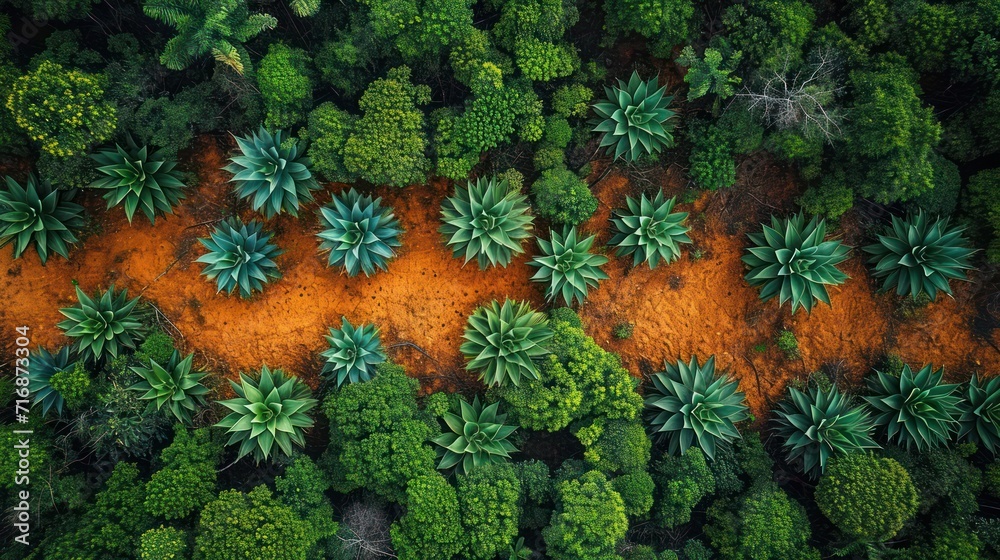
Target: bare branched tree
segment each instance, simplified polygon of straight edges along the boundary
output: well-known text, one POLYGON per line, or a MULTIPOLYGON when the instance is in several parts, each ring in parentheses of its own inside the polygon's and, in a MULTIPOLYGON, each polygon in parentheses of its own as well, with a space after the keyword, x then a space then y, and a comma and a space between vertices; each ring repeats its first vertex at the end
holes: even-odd
POLYGON ((835 84, 839 68, 838 58, 832 49, 818 50, 809 62, 793 73, 787 60, 780 70, 773 70, 770 75, 766 75, 753 86, 747 86, 736 96, 748 100, 749 110, 760 110, 766 124, 781 129, 798 128, 806 137, 821 134, 828 143, 841 134, 840 124, 843 119, 842 111, 834 105, 837 96, 844 90, 844 86, 835 84))
POLYGON ((374 503, 366 501, 358 501, 350 504, 344 511, 341 522, 341 530, 338 536, 342 543, 342 550, 355 560, 376 560, 386 558, 396 558, 391 546, 390 525, 388 516, 384 508, 374 503))

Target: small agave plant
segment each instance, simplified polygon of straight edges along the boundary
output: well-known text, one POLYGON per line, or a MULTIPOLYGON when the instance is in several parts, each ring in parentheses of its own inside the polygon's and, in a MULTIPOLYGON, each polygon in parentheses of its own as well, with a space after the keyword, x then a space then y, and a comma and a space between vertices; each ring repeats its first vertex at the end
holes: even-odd
POLYGON ((291 456, 293 452, 292 443, 300 447, 305 447, 304 429, 313 426, 313 421, 306 413, 318 404, 309 387, 293 376, 288 376, 281 370, 271 371, 264 365, 257 380, 241 374, 239 384, 229 381, 238 398, 217 402, 232 411, 215 426, 229 429, 226 432, 232 435, 226 445, 239 444, 238 458, 252 454, 256 462, 267 459, 271 455, 275 445, 286 456, 291 456))
POLYGON ((104 150, 90 156, 98 163, 97 171, 105 175, 89 185, 94 188, 105 189, 104 199, 108 202, 108 209, 124 203, 124 207, 127 218, 131 223, 136 210, 140 208, 153 225, 157 214, 171 214, 174 208, 184 196, 183 190, 185 186, 174 169, 176 162, 165 157, 161 151, 150 153, 147 146, 138 147, 130 136, 126 148, 116 144, 115 150, 104 150))
POLYGON ((20 258, 29 245, 33 243, 42 263, 46 263, 51 252, 68 259, 68 246, 78 241, 74 233, 83 227, 83 207, 72 202, 75 191, 54 190, 48 182, 39 182, 35 175, 31 173, 24 188, 8 175, 5 180, 7 188, 0 191, 0 248, 13 242, 14 258, 20 258))
POLYGON ((553 335, 545 315, 533 310, 527 302, 516 303, 508 299, 502 305, 494 300, 487 306, 478 308, 470 317, 463 337, 465 341, 460 349, 468 361, 467 370, 480 373, 480 379, 490 386, 507 384, 508 380, 517 387, 523 377, 536 380, 539 374, 533 361, 549 352, 543 346, 553 335))
POLYGON ((269 242, 273 234, 264 231, 261 223, 254 221, 249 224, 244 224, 234 217, 219 224, 209 239, 198 239, 208 249, 208 253, 200 257, 195 261, 207 265, 202 272, 210 280, 216 280, 218 292, 225 290, 229 295, 238 288, 241 298, 250 298, 254 291, 262 291, 265 284, 281 276, 277 266, 272 259, 281 254, 280 250, 269 242))
POLYGON ((458 473, 467 475, 472 469, 486 464, 503 462, 509 458, 509 453, 519 451, 507 439, 518 427, 503 424, 507 415, 498 413, 499 402, 483 407, 477 396, 471 404, 459 398, 460 414, 450 412, 444 413, 444 420, 450 430, 431 440, 441 448, 441 455, 437 468, 443 470, 455 467, 458 473))
POLYGON ((687 365, 683 361, 665 362, 665 371, 652 375, 653 388, 645 400, 646 407, 653 411, 650 420, 654 432, 667 439, 669 453, 675 455, 682 454, 693 445, 697 445, 709 458, 714 460, 715 451, 720 443, 727 444, 740 435, 734 424, 749 417, 744 394, 738 391, 738 382, 729 379, 727 375, 715 376, 715 358, 711 356, 702 366, 694 356, 687 365))
POLYGON ((77 285, 76 292, 79 303, 77 307, 63 308, 59 311, 67 318, 57 325, 65 331, 66 336, 76 339, 75 350, 79 355, 98 361, 106 354, 116 358, 123 348, 135 349, 135 342, 143 336, 144 327, 135 308, 140 298, 128 299, 127 288, 116 293, 113 284, 106 292, 97 294, 93 299, 87 295, 77 285))
POLYGON ((579 240, 576 227, 565 228, 562 233, 551 231, 551 240, 537 239, 542 254, 533 258, 528 264, 539 269, 531 279, 536 282, 548 284, 545 295, 550 302, 559 295, 569 307, 575 299, 582 304, 587 296, 589 289, 597 286, 601 280, 609 278, 599 267, 607 263, 609 259, 602 255, 593 254, 589 252, 595 240, 595 235, 579 240))
POLYGON ((873 420, 863 406, 855 405, 833 385, 827 392, 812 387, 807 394, 789 387, 789 398, 779 404, 775 420, 777 433, 784 441, 789 463, 801 462, 804 473, 814 478, 823 473, 830 457, 880 447, 871 437, 874 426, 873 420))
POLYGON ((231 163, 223 168, 234 175, 230 182, 236 183, 236 193, 239 197, 250 201, 254 210, 263 212, 267 219, 285 211, 296 217, 299 206, 313 200, 312 191, 321 188, 310 170, 311 161, 300 153, 297 145, 282 146, 283 132, 279 130, 273 135, 261 126, 259 131, 248 137, 235 137, 242 154, 230 158, 231 163))
POLYGON ((515 256, 524 252, 522 242, 531 236, 533 218, 530 213, 526 197, 517 191, 511 189, 506 178, 498 181, 494 178, 486 180, 481 178, 468 184, 467 189, 456 185, 455 194, 444 201, 441 211, 443 223, 440 230, 457 258, 464 258, 466 264, 475 257, 482 271, 491 266, 507 266, 515 256))
POLYGON ((899 377, 876 371, 876 376, 868 378, 868 387, 872 395, 864 397, 875 413, 875 424, 883 429, 888 440, 910 449, 915 446, 920 451, 946 445, 952 432, 958 429, 959 405, 960 398, 956 394, 958 385, 941 383, 944 369, 934 371, 932 365, 928 364, 915 374, 905 365, 899 377))
POLYGON ((939 291, 951 295, 949 281, 953 279, 966 280, 965 271, 972 268, 970 260, 974 251, 963 236, 963 228, 948 228, 948 218, 930 219, 922 210, 904 219, 893 216, 891 225, 878 237, 879 243, 863 247, 864 251, 872 255, 868 262, 874 265, 874 276, 883 279, 883 290, 896 289, 896 293, 901 296, 909 294, 914 298, 924 292, 934 301, 939 291))
POLYGON ((779 306, 790 300, 793 314, 800 306, 810 313, 816 299, 830 305, 830 300, 826 285, 840 285, 849 277, 835 266, 847 259, 851 249, 835 240, 824 241, 826 230, 824 220, 815 217, 806 225, 804 215, 799 214, 786 219, 772 218, 771 226, 762 225, 762 233, 749 233, 748 236, 755 246, 748 248, 748 254, 741 259, 751 271, 744 278, 753 286, 763 286, 759 298, 765 301, 779 296, 779 306))
POLYGON ((959 404, 959 423, 960 427, 958 438, 977 444, 995 455, 1000 447, 1000 378, 995 377, 983 382, 975 373, 965 388, 964 397, 959 404))
POLYGON ((685 243, 691 244, 691 240, 687 233, 690 229, 684 225, 688 212, 672 212, 675 202, 675 197, 665 201, 662 189, 651 200, 644 193, 639 200, 629 197, 625 200, 629 210, 617 212, 612 218, 612 236, 608 244, 617 248, 618 256, 633 255, 633 267, 646 261, 651 269, 655 269, 661 259, 668 264, 680 257, 680 244, 685 243))
POLYGON ((131 369, 143 379, 130 389, 143 392, 139 399, 150 401, 149 408, 159 410, 166 409, 180 422, 188 426, 192 421, 192 414, 198 407, 206 404, 204 396, 210 391, 200 382, 208 374, 198 371, 192 372, 193 353, 182 359, 179 352, 174 350, 166 365, 161 365, 154 360, 150 360, 149 367, 136 366, 131 369))
POLYGON ((373 200, 371 196, 363 196, 352 188, 348 191, 334 196, 330 204, 321 208, 319 212, 322 230, 319 234, 321 251, 329 251, 328 266, 339 266, 344 268, 349 276, 354 277, 361 271, 368 277, 379 270, 387 270, 387 260, 395 255, 394 248, 400 246, 399 235, 403 232, 391 208, 381 206, 381 198, 373 200))
POLYGON ((658 88, 656 78, 644 82, 634 70, 628 84, 618 79, 618 86, 613 88, 605 87, 607 101, 596 103, 593 107, 594 111, 602 120, 592 131, 603 133, 599 146, 608 148, 607 154, 614 154, 615 159, 624 156, 626 160, 634 162, 640 158, 643 153, 650 154, 660 152, 663 147, 669 147, 673 145, 672 126, 668 121, 676 114, 668 108, 673 96, 665 96, 666 86, 658 88))
POLYGON ((330 348, 320 354, 326 359, 323 369, 323 373, 336 378, 338 387, 346 381, 353 383, 370 380, 375 373, 377 365, 384 362, 386 358, 377 328, 371 324, 364 324, 354 327, 346 317, 342 317, 342 329, 330 329, 330 336, 325 336, 330 348))
POLYGON ((59 415, 62 415, 65 404, 65 398, 51 384, 51 379, 59 373, 72 371, 76 366, 76 361, 72 359, 70 346, 62 348, 59 352, 52 354, 42 347, 31 357, 28 378, 28 388, 33 398, 34 406, 42 406, 42 417, 47 416, 52 409, 59 415))

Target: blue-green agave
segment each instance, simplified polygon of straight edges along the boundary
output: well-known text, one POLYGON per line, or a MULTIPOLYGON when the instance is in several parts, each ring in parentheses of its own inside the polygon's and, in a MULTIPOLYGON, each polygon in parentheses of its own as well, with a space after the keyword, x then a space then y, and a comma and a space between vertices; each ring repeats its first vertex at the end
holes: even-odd
POLYGON ((862 248, 872 256, 868 262, 874 265, 874 276, 883 279, 883 290, 896 289, 896 293, 901 296, 909 294, 914 298, 924 292, 934 301, 939 291, 951 295, 950 279, 966 280, 965 270, 973 268, 970 261, 974 252, 962 234, 964 229, 956 227, 948 228, 948 218, 931 219, 921 210, 914 215, 909 215, 905 220, 893 215, 892 222, 878 238, 879 242, 862 248))
POLYGON ((370 380, 375 373, 377 365, 385 361, 386 357, 381 344, 379 333, 374 324, 364 324, 354 327, 346 317, 342 317, 342 327, 338 329, 330 328, 330 335, 325 337, 330 348, 320 354, 326 359, 323 369, 323 373, 335 378, 339 387, 346 381, 353 383, 370 380))
POLYGON ((518 427, 504 424, 507 415, 498 413, 499 402, 484 407, 476 396, 472 405, 460 398, 459 403, 459 415, 452 412, 445 413, 443 418, 449 430, 432 440, 441 448, 438 469, 449 469, 455 467, 458 473, 467 473, 479 466, 507 461, 510 453, 518 451, 507 439, 518 427))
POLYGON ((612 217, 612 236, 608 244, 617 248, 616 253, 620 256, 633 255, 633 267, 646 261, 651 269, 655 269, 661 259, 668 264, 680 257, 680 243, 692 243, 688 234, 689 228, 684 225, 688 212, 672 212, 675 202, 675 197, 665 200, 662 189, 651 199, 644 193, 639 200, 629 197, 625 198, 629 210, 616 212, 612 217))
POLYGON ((34 406, 42 406, 42 416, 47 416, 50 411, 54 409, 58 415, 62 415, 65 402, 63 397, 51 384, 52 377, 58 373, 72 371, 76 366, 76 361, 72 359, 70 346, 66 346, 53 355, 41 346, 30 358, 28 371, 29 391, 33 398, 34 406))
POLYGON ((116 358, 123 348, 134 349, 137 340, 142 338, 145 329, 136 309, 139 298, 128 299, 127 288, 116 293, 114 284, 106 291, 98 294, 92 299, 76 285, 76 294, 79 302, 79 306, 59 309, 66 319, 58 323, 58 327, 64 330, 66 336, 76 339, 75 350, 79 355, 95 360, 100 360, 106 354, 116 358))
POLYGON ((772 216, 771 226, 762 225, 762 233, 749 233, 748 236, 755 246, 749 247, 742 260, 750 270, 745 279, 753 286, 762 286, 760 298, 765 301, 778 296, 780 306, 790 300, 793 314, 800 306, 810 313, 816 299, 830 305, 830 300, 826 285, 840 285, 849 277, 835 266, 847 259, 850 249, 837 240, 824 241, 826 233, 825 221, 816 216, 807 224, 802 213, 786 219, 779 219, 772 216))
POLYGON ((329 251, 328 266, 342 266, 351 278, 362 271, 368 277, 379 270, 387 270, 387 260, 395 255, 394 248, 400 246, 399 235, 403 232, 391 208, 381 206, 381 198, 373 199, 369 196, 363 196, 352 188, 348 191, 334 196, 330 204, 321 208, 319 212, 322 230, 319 234, 321 251, 329 251))
POLYGON ((934 371, 932 365, 928 364, 914 374, 906 364, 898 377, 876 370, 876 376, 868 378, 868 387, 872 395, 864 397, 875 413, 875 424, 883 429, 887 439, 909 449, 915 447, 920 451, 947 444, 953 431, 958 431, 959 406, 960 398, 957 394, 958 385, 942 383, 943 369, 934 371))
POLYGON ((576 227, 564 228, 562 232, 552 231, 550 240, 538 238, 537 242, 541 250, 541 255, 535 257, 528 264, 538 269, 531 279, 533 281, 547 284, 545 295, 548 301, 552 301, 559 295, 569 307, 575 299, 582 304, 587 296, 589 289, 597 286, 601 280, 607 279, 608 275, 598 268, 609 261, 606 256, 589 253, 596 236, 579 239, 576 227))
POLYGON ((516 386, 520 384, 521 378, 538 379, 538 373, 534 360, 549 353, 543 345, 553 336, 546 315, 533 310, 527 302, 517 303, 507 299, 502 305, 494 300, 489 305, 478 308, 469 318, 460 350, 468 361, 467 370, 480 373, 480 379, 490 386, 507 384, 508 380, 516 386))
POLYGON ((137 209, 141 210, 154 225, 157 214, 170 214, 184 196, 184 184, 174 169, 176 162, 165 157, 162 150, 150 153, 147 146, 138 147, 130 136, 125 147, 116 144, 115 150, 103 150, 90 156, 98 163, 97 171, 104 175, 92 183, 90 187, 108 190, 104 195, 109 209, 123 203, 126 215, 130 224, 137 209))
POLYGON ((602 120, 592 131, 603 133, 599 147, 608 147, 607 153, 614 155, 615 159, 623 156, 629 161, 636 161, 644 153, 650 154, 660 152, 663 147, 673 146, 672 124, 668 122, 676 114, 668 108, 673 98, 664 94, 667 86, 659 87, 656 78, 644 82, 635 70, 627 83, 619 79, 617 87, 611 88, 605 87, 607 101, 596 103, 593 107, 594 111, 602 120))
POLYGON ((692 357, 688 364, 679 360, 675 363, 666 362, 664 371, 652 375, 653 386, 644 403, 652 412, 649 420, 654 432, 667 440, 669 453, 675 455, 682 454, 693 445, 697 445, 710 459, 714 459, 716 448, 720 443, 727 444, 740 435, 734 424, 749 417, 744 393, 738 391, 738 382, 731 380, 724 374, 716 376, 715 367, 715 357, 711 356, 704 364, 699 365, 697 357, 692 357))
POLYGON ((204 406, 206 402, 204 397, 209 391, 201 382, 207 374, 200 371, 192 371, 193 353, 182 359, 178 351, 174 350, 166 364, 162 365, 154 360, 149 360, 149 367, 141 366, 132 367, 133 371, 143 379, 130 388, 144 393, 138 398, 150 401, 149 408, 159 410, 167 409, 178 421, 186 425, 192 423, 192 413, 196 411, 198 406, 204 406))
POLYGON ((211 280, 216 280, 218 292, 226 290, 229 295, 238 288, 241 297, 248 298, 256 291, 262 291, 265 284, 281 276, 274 259, 283 252, 269 242, 273 234, 264 231, 261 223, 254 221, 248 224, 244 224, 234 217, 222 222, 211 234, 210 238, 198 240, 208 249, 208 253, 199 257, 196 262, 207 264, 202 273, 211 280))
POLYGON ((467 187, 456 186, 453 196, 445 199, 441 211, 443 224, 440 229, 456 258, 464 258, 465 264, 476 257, 480 268, 484 270, 490 266, 507 266, 515 256, 524 252, 523 241, 531 236, 533 220, 526 197, 516 190, 512 190, 506 179, 497 180, 491 177, 485 180, 481 178, 469 182, 467 187))
POLYGON ((78 241, 74 233, 83 227, 83 207, 72 202, 76 190, 56 190, 47 182, 39 182, 34 174, 30 174, 24 188, 8 175, 5 180, 7 188, 0 191, 0 248, 13 242, 14 258, 20 258, 29 245, 33 243, 42 263, 46 263, 51 252, 68 259, 69 245, 78 241))
POLYGON ((992 378, 987 381, 981 381, 978 375, 974 374, 964 390, 964 397, 959 403, 959 430, 958 439, 975 443, 995 455, 1000 447, 1000 378, 996 377, 992 378))
POLYGON ((284 211, 296 216, 300 205, 313 201, 312 191, 319 189, 319 184, 311 172, 311 160, 300 153, 297 144, 283 145, 283 132, 279 130, 272 134, 262 127, 249 137, 235 137, 242 154, 230 158, 231 163, 223 168, 234 175, 230 182, 236 183, 236 193, 239 197, 250 201, 252 208, 270 218, 284 211))

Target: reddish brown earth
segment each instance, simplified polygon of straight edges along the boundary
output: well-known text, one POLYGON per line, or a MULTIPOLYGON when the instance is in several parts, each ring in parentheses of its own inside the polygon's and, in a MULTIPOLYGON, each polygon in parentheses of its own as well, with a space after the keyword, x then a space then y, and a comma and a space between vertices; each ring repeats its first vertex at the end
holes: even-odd
MULTIPOLYGON (((390 262, 388 272, 352 278, 328 267, 317 250, 315 207, 345 186, 331 184, 299 218, 283 215, 267 224, 284 253, 277 260, 284 276, 249 301, 217 294, 194 261, 204 251, 197 242, 234 205, 223 166, 226 147, 206 136, 188 158, 199 181, 174 215, 152 226, 140 217, 130 226, 119 208, 106 213, 96 193, 84 193, 83 202, 100 223, 71 253, 71 261, 55 258, 43 267, 33 252, 14 262, 8 248, 0 252, 0 270, 7 271, 0 281, 0 329, 6 332, 23 323, 32 327, 33 342, 51 347, 69 342, 55 325, 62 318, 57 309, 75 304, 73 280, 89 293, 114 283, 154 305, 185 351, 193 351, 206 366, 228 377, 266 364, 296 372, 314 386, 319 382, 317 353, 327 346, 322 336, 345 315, 353 322, 378 323, 389 354, 429 389, 474 387, 474 377, 464 371, 459 348, 466 318, 478 306, 494 298, 527 299, 541 307, 541 287, 529 282, 532 272, 523 256, 505 269, 481 270, 452 257, 437 231, 440 204, 450 187, 443 181, 400 189, 374 189, 395 211, 406 231, 398 257, 390 262)), ((741 166, 741 190, 710 194, 677 209, 691 212, 692 234, 700 259, 689 249, 679 262, 654 270, 629 267, 630 259, 613 259, 606 268, 611 278, 594 291, 580 311, 596 341, 621 355, 626 366, 636 375, 648 375, 666 360, 716 354, 718 362, 740 380, 755 413, 762 415, 779 396, 788 380, 833 364, 847 382, 857 383, 881 354, 894 350, 913 365, 931 361, 963 379, 974 369, 991 375, 1000 372, 1000 352, 971 331, 975 284, 958 285, 955 299, 942 298, 905 322, 893 317, 893 296, 878 294, 857 255, 844 268, 853 278, 831 292, 833 307, 820 306, 809 315, 758 301, 757 292, 743 281, 742 253, 747 229, 772 211, 786 211, 796 187, 788 173, 770 164, 741 166), (772 340, 782 326, 797 333, 802 357, 788 360, 770 344, 763 353, 753 347, 772 340), (623 341, 612 338, 611 329, 621 321, 635 324, 634 337, 623 341), (754 190, 764 182, 770 186, 769 197, 754 190)), ((609 213, 640 188, 614 172, 594 187, 601 204, 597 214, 583 227, 605 239, 609 213)), ((657 181, 671 194, 684 187, 683 171, 672 166, 657 181)))

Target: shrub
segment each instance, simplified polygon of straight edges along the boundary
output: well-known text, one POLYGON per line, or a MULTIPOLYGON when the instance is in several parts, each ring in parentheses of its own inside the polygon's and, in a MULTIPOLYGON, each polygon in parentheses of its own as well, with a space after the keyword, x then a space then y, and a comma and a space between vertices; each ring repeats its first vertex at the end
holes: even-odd
POLYGON ((514 467, 508 463, 495 463, 482 466, 463 476, 458 477, 457 495, 465 542, 464 555, 473 560, 492 560, 504 551, 517 537, 521 511, 519 502, 522 491, 522 486, 514 467))
POLYGON ((162 517, 168 520, 184 518, 197 511, 215 498, 216 472, 219 449, 211 442, 208 430, 203 428, 190 432, 180 424, 174 428, 174 441, 160 454, 160 460, 163 465, 161 469, 155 472, 145 486, 145 507, 151 514, 162 517))
POLYGON ((613 154, 615 159, 625 156, 627 161, 635 162, 644 153, 648 154, 659 153, 663 148, 673 146, 673 137, 669 120, 676 114, 667 108, 674 98, 665 95, 666 86, 657 88, 657 78, 645 82, 639 77, 638 72, 634 71, 628 83, 620 80, 615 88, 605 88, 607 101, 598 103, 593 106, 594 112, 603 120, 592 131, 604 133, 599 146, 608 148, 607 154, 613 154))
POLYGON ((330 329, 330 336, 325 336, 330 348, 320 353, 326 360, 323 367, 323 374, 336 379, 338 387, 346 381, 353 383, 369 381, 376 371, 377 365, 384 362, 386 358, 377 327, 370 324, 362 324, 355 328, 346 318, 342 316, 342 329, 330 329))
POLYGON ((216 280, 218 293, 224 290, 230 294, 239 287, 240 298, 250 298, 255 291, 261 292, 268 282, 281 277, 276 263, 272 259, 283 253, 270 240, 273 234, 264 230, 262 223, 255 221, 245 224, 234 217, 221 222, 211 234, 209 238, 203 238, 198 241, 209 251, 194 261, 206 264, 202 272, 209 280, 216 280))
POLYGON ((296 217, 300 205, 313 201, 312 191, 321 188, 311 172, 311 161, 301 153, 297 144, 283 141, 284 132, 279 130, 272 134, 262 127, 249 137, 234 136, 242 154, 230 158, 230 163, 223 168, 234 175, 230 181, 236 184, 235 192, 239 198, 249 201, 254 211, 261 211, 267 219, 285 211, 296 217))
POLYGON ((719 501, 709 507, 707 514, 709 521, 704 530, 712 545, 724 560, 820 560, 819 552, 808 544, 812 532, 804 509, 770 481, 752 487, 750 491, 736 501, 719 501))
POLYGON ((612 235, 608 244, 616 247, 616 255, 621 256, 633 255, 633 267, 646 261, 651 269, 655 269, 661 258, 667 265, 680 257, 680 243, 692 243, 687 233, 690 229, 684 225, 688 212, 672 212, 677 197, 664 201, 662 189, 651 199, 644 194, 639 201, 631 197, 626 197, 628 211, 618 211, 612 215, 612 235))
POLYGON ((379 270, 387 270, 387 260, 395 256, 394 248, 401 245, 399 239, 402 229, 391 208, 382 206, 380 197, 373 201, 371 196, 363 196, 353 189, 334 195, 330 204, 320 208, 319 214, 322 231, 318 234, 321 252, 329 251, 328 266, 342 266, 350 278, 363 271, 367 277, 379 270))
POLYGON ((959 386, 952 384, 942 384, 943 369, 934 371, 932 365, 928 364, 915 374, 905 364, 899 376, 876 371, 876 376, 868 378, 868 388, 872 395, 864 397, 875 413, 875 424, 884 430, 886 438, 910 449, 914 446, 920 451, 947 444, 952 431, 957 430, 958 409, 959 397, 954 394, 959 386))
POLYGON ((289 47, 280 42, 270 44, 267 53, 260 62, 260 67, 257 73, 257 80, 267 113, 265 126, 273 128, 290 127, 304 120, 312 104, 312 86, 309 69, 311 60, 304 50, 289 47))
POLYGON ((577 83, 561 86, 554 91, 551 98, 551 106, 554 116, 565 118, 576 117, 583 117, 588 113, 590 102, 595 94, 590 88, 583 84, 577 83))
POLYGON ((616 339, 623 340, 631 338, 634 332, 634 324, 630 322, 623 322, 615 325, 612 329, 612 334, 616 339))
POLYGON ((464 258, 464 265, 475 257, 481 270, 494 266, 507 266, 515 256, 524 252, 523 243, 531 234, 533 218, 529 211, 526 198, 516 190, 511 189, 507 180, 492 178, 469 181, 467 188, 456 186, 453 196, 445 199, 441 209, 443 223, 440 229, 456 258, 464 258))
POLYGON ((549 468, 545 463, 537 460, 530 460, 512 464, 520 483, 521 493, 519 497, 519 504, 521 511, 520 526, 533 529, 540 529, 548 524, 552 509, 554 489, 549 468))
POLYGON ((52 390, 59 394, 63 399, 68 409, 75 410, 86 402, 86 397, 91 388, 91 380, 83 362, 77 362, 73 368, 68 368, 55 371, 49 379, 48 383, 52 390))
POLYGON ((466 366, 467 370, 480 372, 480 378, 488 385, 504 385, 509 381, 515 386, 520 385, 522 379, 537 379, 539 374, 534 361, 547 353, 542 345, 553 336, 544 314, 536 312, 525 302, 517 304, 508 298, 502 305, 495 300, 488 306, 478 308, 470 317, 463 337, 465 341, 460 349, 468 362, 466 366))
POLYGON ((813 186, 806 189, 799 201, 803 211, 809 214, 822 216, 829 219, 834 219, 844 214, 853 206, 854 198, 854 193, 851 188, 843 184, 834 184, 819 187, 813 186))
POLYGON ((781 329, 775 339, 776 346, 790 359, 795 358, 799 356, 799 350, 798 341, 793 332, 788 330, 781 329))
POLYGON ((638 471, 629 472, 616 477, 611 480, 614 489, 622 498, 627 516, 635 518, 644 516, 653 508, 655 484, 651 475, 643 469, 638 471))
POLYGON ((988 245, 986 252, 986 257, 989 262, 994 263, 1000 262, 1000 197, 995 193, 1000 193, 1000 169, 992 169, 978 172, 969 179, 962 205, 965 213, 974 220, 988 245))
POLYGON ((285 470, 283 475, 275 478, 275 487, 282 502, 287 505, 300 517, 311 525, 313 534, 318 542, 309 553, 309 558, 323 555, 333 547, 343 546, 340 542, 333 539, 340 529, 339 524, 333 521, 334 511, 332 504, 324 492, 332 485, 325 473, 307 456, 298 456, 285 470))
POLYGON ((763 0, 755 0, 745 4, 733 5, 724 12, 723 21, 726 27, 731 30, 730 36, 734 48, 742 51, 753 67, 768 70, 778 70, 783 64, 792 65, 801 60, 802 50, 812 30, 816 16, 813 8, 807 3, 796 0, 781 2, 771 2, 763 0))
POLYGON ((79 241, 74 233, 83 227, 83 207, 72 202, 76 191, 54 190, 49 182, 39 182, 34 174, 30 174, 24 188, 11 177, 5 177, 7 188, 0 192, 0 247, 12 242, 14 258, 20 258, 29 245, 33 243, 43 265, 47 262, 50 251, 68 259, 69 245, 79 241))
POLYGON ((576 227, 564 227, 563 232, 551 231, 551 240, 536 239, 542 254, 533 258, 529 265, 539 269, 532 277, 532 281, 548 284, 546 291, 546 299, 550 301, 560 295, 565 305, 571 305, 575 299, 582 304, 586 298, 589 289, 597 286, 600 280, 609 278, 599 267, 607 263, 608 259, 602 255, 596 255, 589 252, 597 236, 578 239, 576 227))
POLYGON ((588 185, 575 174, 563 166, 554 166, 553 168, 545 169, 531 187, 531 193, 535 203, 535 208, 540 216, 556 224, 579 225, 588 219, 597 210, 598 202, 591 192, 588 185))
POLYGON ((624 537, 629 527, 623 500, 603 474, 591 470, 577 478, 560 482, 557 487, 557 508, 552 517, 551 524, 541 532, 547 546, 547 555, 556 560, 565 560, 577 558, 603 558, 613 555, 617 543, 624 537))
POLYGON ((391 532, 393 546, 401 560, 421 560, 429 558, 450 558, 459 553, 463 546, 463 537, 458 498, 455 490, 444 477, 438 474, 420 475, 411 480, 407 486, 406 512, 400 520, 392 525, 391 532))
POLYGON ((665 454, 654 466, 654 477, 658 490, 655 514, 658 522, 670 530, 690 522, 693 509, 701 500, 715 492, 715 482, 714 477, 705 460, 705 456, 700 449, 694 448, 678 458, 665 454))
POLYGON ((90 185, 93 188, 107 189, 104 195, 109 209, 124 203, 126 216, 131 224, 136 209, 140 209, 154 225, 156 214, 173 214, 173 209, 185 195, 182 191, 185 187, 175 169, 176 161, 166 158, 161 150, 149 153, 148 146, 138 147, 130 136, 126 148, 116 144, 115 150, 104 150, 90 156, 100 165, 96 170, 105 175, 90 185))
POLYGON ((718 126, 697 121, 692 121, 688 131, 692 142, 692 148, 689 160, 689 173, 693 181, 699 188, 715 190, 732 186, 736 180, 736 166, 728 136, 724 130, 718 126))
POLYGON ((584 459, 591 466, 606 473, 629 472, 644 469, 649 461, 651 443, 641 422, 632 420, 609 420, 600 417, 588 425, 575 428, 574 433, 585 448, 584 459))
POLYGON ((351 183, 357 177, 345 167, 343 149, 353 129, 356 117, 340 109, 332 102, 324 102, 308 114, 308 127, 299 132, 300 137, 309 142, 309 154, 315 171, 330 181, 351 183))
POLYGON ((976 451, 975 445, 966 443, 957 445, 955 449, 939 448, 929 449, 921 453, 910 453, 901 448, 889 447, 886 451, 887 456, 899 462, 909 474, 919 496, 919 514, 930 516, 931 525, 944 525, 963 526, 971 516, 979 510, 978 498, 983 486, 982 471, 968 460, 976 451))
POLYGON ((223 560, 234 558, 253 560, 299 560, 306 557, 306 553, 315 541, 310 525, 295 514, 292 509, 276 500, 266 486, 261 485, 246 493, 230 490, 220 493, 217 499, 207 504, 201 513, 193 558, 199 560, 223 560))
POLYGON ((116 358, 122 349, 127 348, 134 349, 136 341, 146 332, 143 325, 138 319, 139 313, 134 310, 140 298, 128 300, 127 288, 116 293, 114 285, 102 293, 98 292, 93 300, 76 285, 75 289, 79 303, 77 307, 61 308, 60 312, 67 318, 58 324, 59 328, 65 331, 65 335, 76 340, 74 347, 75 352, 94 361, 100 361, 106 354, 116 358))
POLYGON ((480 467, 485 465, 505 462, 509 457, 509 453, 519 451, 507 439, 518 427, 504 424, 507 415, 498 413, 499 403, 490 404, 484 408, 477 396, 471 405, 463 399, 458 399, 460 415, 449 412, 444 414, 443 418, 451 432, 445 432, 432 440, 438 446, 441 457, 437 468, 443 470, 455 467, 457 473, 467 474, 480 467))
POLYGON ((174 527, 165 527, 161 525, 159 528, 148 530, 140 536, 140 547, 139 554, 140 560, 177 560, 187 557, 188 553, 187 538, 184 532, 174 527))
POLYGON ((555 355, 549 354, 542 359, 536 367, 538 374, 535 378, 524 377, 518 385, 508 384, 501 386, 498 391, 499 396, 508 403, 513 419, 520 425, 533 430, 557 431, 567 427, 574 418, 578 416, 582 404, 583 394, 573 376, 555 355))
POLYGON ((725 53, 717 48, 707 47, 700 59, 696 54, 692 46, 688 45, 683 48, 676 61, 679 65, 689 68, 683 79, 689 85, 688 100, 693 100, 709 94, 714 94, 720 99, 726 99, 735 93, 734 86, 739 85, 743 79, 734 75, 743 53, 739 51, 725 53))
POLYGON ((605 0, 604 7, 607 18, 607 25, 613 32, 626 31, 633 31, 651 40, 651 45, 654 56, 665 56, 674 45, 684 42, 688 37, 694 20, 695 4, 689 0, 656 0, 652 2, 637 0, 605 0))
POLYGON ((190 425, 192 421, 191 414, 196 411, 198 406, 204 406, 206 402, 204 396, 210 391, 200 382, 207 374, 200 371, 191 372, 193 353, 181 360, 180 353, 174 350, 169 360, 162 366, 155 360, 149 359, 149 367, 138 366, 132 367, 133 371, 142 377, 142 381, 130 387, 130 389, 145 392, 139 398, 150 401, 148 408, 160 410, 167 404, 165 412, 169 412, 181 423, 190 425))

